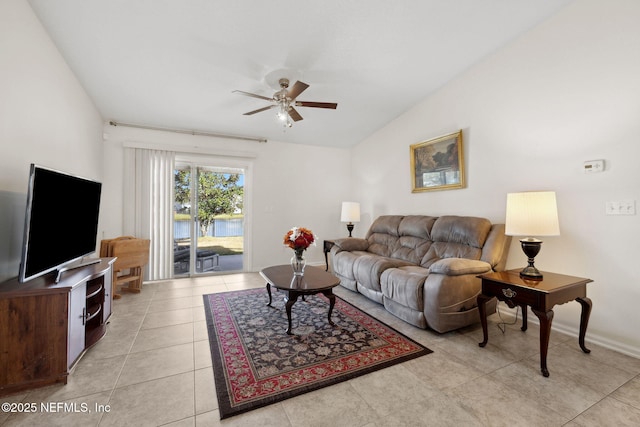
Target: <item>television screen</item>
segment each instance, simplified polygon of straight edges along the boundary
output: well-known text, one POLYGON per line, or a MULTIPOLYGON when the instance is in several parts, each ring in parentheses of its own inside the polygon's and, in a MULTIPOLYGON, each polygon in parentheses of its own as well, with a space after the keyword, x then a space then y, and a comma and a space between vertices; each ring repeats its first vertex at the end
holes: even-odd
POLYGON ((101 188, 101 183, 32 164, 30 172, 21 263, 19 277, 20 281, 24 282, 47 273, 79 259, 95 251, 96 249, 101 188))

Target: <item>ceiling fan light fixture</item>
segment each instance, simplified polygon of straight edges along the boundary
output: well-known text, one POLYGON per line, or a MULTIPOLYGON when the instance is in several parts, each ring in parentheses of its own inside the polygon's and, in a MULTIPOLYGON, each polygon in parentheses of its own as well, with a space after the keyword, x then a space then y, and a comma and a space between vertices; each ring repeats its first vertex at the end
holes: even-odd
POLYGON ((280 100, 279 101, 278 111, 276 114, 277 118, 286 126, 290 127, 293 125, 290 123, 289 116, 289 107, 288 103, 286 99, 282 99, 280 100))
POLYGON ((289 90, 289 79, 285 78, 281 78, 278 83, 281 89, 274 93, 273 97, 269 98, 265 96, 237 90, 233 92, 250 97, 271 101, 271 105, 243 114, 246 115, 251 115, 271 109, 276 109, 276 116, 285 128, 292 127, 294 121, 299 121, 304 119, 293 106, 336 109, 337 103, 298 101, 295 99, 310 86, 305 83, 298 80, 289 90))

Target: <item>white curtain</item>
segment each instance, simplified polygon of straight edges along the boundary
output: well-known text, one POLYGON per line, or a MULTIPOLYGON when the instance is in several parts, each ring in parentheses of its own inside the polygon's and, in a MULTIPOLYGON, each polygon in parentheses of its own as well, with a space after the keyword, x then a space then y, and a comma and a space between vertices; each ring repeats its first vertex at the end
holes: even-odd
POLYGON ((150 239, 150 257, 147 269, 146 280, 161 280, 173 277, 173 175, 175 164, 175 153, 170 151, 144 149, 138 148, 125 148, 124 207, 124 234, 142 238, 150 239))

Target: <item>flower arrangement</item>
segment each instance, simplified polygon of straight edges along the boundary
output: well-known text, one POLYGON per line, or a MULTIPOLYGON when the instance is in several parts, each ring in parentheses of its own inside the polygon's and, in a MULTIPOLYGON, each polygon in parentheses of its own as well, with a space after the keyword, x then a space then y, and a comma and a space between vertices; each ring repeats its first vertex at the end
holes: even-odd
POLYGON ((291 259, 291 263, 294 275, 295 276, 303 276, 306 264, 303 253, 311 244, 315 244, 316 238, 312 231, 303 227, 294 227, 286 233, 284 237, 284 245, 294 250, 295 254, 291 259))
POLYGON ((312 231, 306 228, 302 227, 294 227, 286 233, 284 237, 284 244, 292 249, 297 253, 306 250, 311 244, 315 244, 316 238, 312 231))

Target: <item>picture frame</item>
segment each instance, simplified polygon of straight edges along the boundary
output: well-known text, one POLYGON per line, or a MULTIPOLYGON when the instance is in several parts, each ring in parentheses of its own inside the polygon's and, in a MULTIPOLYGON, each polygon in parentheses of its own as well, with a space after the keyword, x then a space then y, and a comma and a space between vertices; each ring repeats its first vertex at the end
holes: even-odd
POLYGON ((465 187, 465 179, 462 130, 415 144, 410 146, 410 153, 412 184, 412 193, 439 190, 457 189, 465 187))

